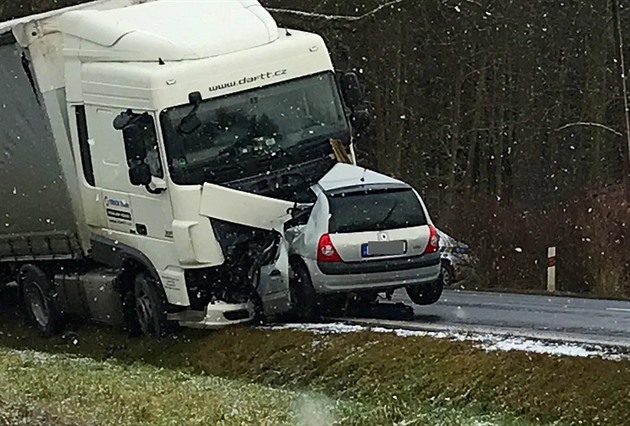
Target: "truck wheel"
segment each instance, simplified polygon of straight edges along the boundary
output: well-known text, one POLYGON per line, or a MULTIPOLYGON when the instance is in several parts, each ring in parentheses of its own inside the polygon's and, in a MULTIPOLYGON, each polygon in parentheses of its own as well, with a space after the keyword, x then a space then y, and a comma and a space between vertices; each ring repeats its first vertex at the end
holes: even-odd
POLYGON ((8 265, 6 265, 0 264, 0 291, 1 291, 5 288, 6 284, 12 281, 13 280, 11 276, 11 271, 8 265))
POLYGON ((290 263, 290 275, 291 311, 291 316, 300 321, 310 321, 315 319, 319 313, 319 301, 316 293, 314 289, 310 275, 304 263, 300 260, 292 260, 290 263))
POLYGON ((439 277, 435 282, 414 286, 406 287, 406 291, 409 297, 415 304, 422 305, 430 305, 436 303, 440 299, 444 286, 444 282, 441 273, 439 277))
POLYGON ((164 337, 172 331, 172 323, 167 320, 167 305, 164 294, 158 289, 157 285, 151 277, 146 272, 140 272, 135 276, 134 283, 134 288, 135 310, 139 327, 142 333, 146 336, 154 338, 164 337))
POLYGON ((43 337, 50 337, 60 332, 63 327, 63 318, 57 306, 53 296, 54 290, 52 283, 44 272, 36 266, 32 265, 26 265, 21 268, 19 276, 20 292, 23 299, 25 311, 28 319, 36 328, 39 334, 43 337))

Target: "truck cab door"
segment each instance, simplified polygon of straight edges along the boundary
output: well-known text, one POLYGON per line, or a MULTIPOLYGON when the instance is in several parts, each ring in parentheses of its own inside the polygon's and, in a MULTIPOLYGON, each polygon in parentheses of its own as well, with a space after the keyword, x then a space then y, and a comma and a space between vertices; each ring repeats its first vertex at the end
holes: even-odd
POLYGON ((105 230, 109 231, 116 236, 116 240, 130 245, 143 251, 151 251, 153 246, 161 241, 172 241, 172 226, 173 214, 168 195, 165 191, 164 174, 158 142, 155 118, 152 113, 86 105, 87 118, 91 128, 95 183, 96 188, 100 193, 99 201, 105 230), (146 171, 150 182, 144 186, 131 181, 137 178, 140 171, 146 171), (131 119, 121 125, 121 115, 131 119))

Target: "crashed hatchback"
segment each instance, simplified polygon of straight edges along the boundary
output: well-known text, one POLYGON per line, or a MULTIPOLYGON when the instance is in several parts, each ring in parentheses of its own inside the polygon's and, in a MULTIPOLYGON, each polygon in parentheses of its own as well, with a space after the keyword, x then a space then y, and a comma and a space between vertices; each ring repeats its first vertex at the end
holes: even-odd
POLYGON ((440 269, 439 236, 422 199, 416 191, 406 183, 366 169, 346 164, 338 164, 312 188, 317 200, 311 205, 301 207, 292 220, 286 224, 291 270, 290 286, 294 313, 302 319, 316 316, 321 309, 327 308, 350 295, 364 302, 374 301, 380 292, 391 294, 395 289, 404 288, 415 304, 425 305, 437 302, 441 296, 443 285, 440 269))

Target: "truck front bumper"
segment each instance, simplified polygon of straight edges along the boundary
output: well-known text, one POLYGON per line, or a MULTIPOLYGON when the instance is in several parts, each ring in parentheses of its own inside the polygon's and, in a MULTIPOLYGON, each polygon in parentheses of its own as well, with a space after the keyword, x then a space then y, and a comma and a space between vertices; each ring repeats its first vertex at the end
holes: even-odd
POLYGON ((198 329, 219 329, 231 325, 243 324, 252 321, 254 317, 254 309, 251 303, 237 304, 230 304, 223 302, 215 302, 207 305, 205 311, 201 311, 189 310, 168 315, 169 320, 176 321, 183 327, 198 329))

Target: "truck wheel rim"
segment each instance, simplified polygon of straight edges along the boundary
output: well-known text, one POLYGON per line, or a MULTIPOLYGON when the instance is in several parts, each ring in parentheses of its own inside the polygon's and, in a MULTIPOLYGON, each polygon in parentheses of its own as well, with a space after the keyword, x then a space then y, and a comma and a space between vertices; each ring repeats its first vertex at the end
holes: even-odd
POLYGON ((148 296, 145 292, 141 292, 136 299, 136 309, 139 323, 142 330, 144 334, 148 334, 153 328, 152 323, 153 325, 152 305, 150 300, 148 296))
POLYGON ((40 287, 37 283, 32 283, 26 287, 26 291, 28 299, 30 310, 36 322, 42 327, 47 327, 49 320, 49 309, 47 301, 40 287))

